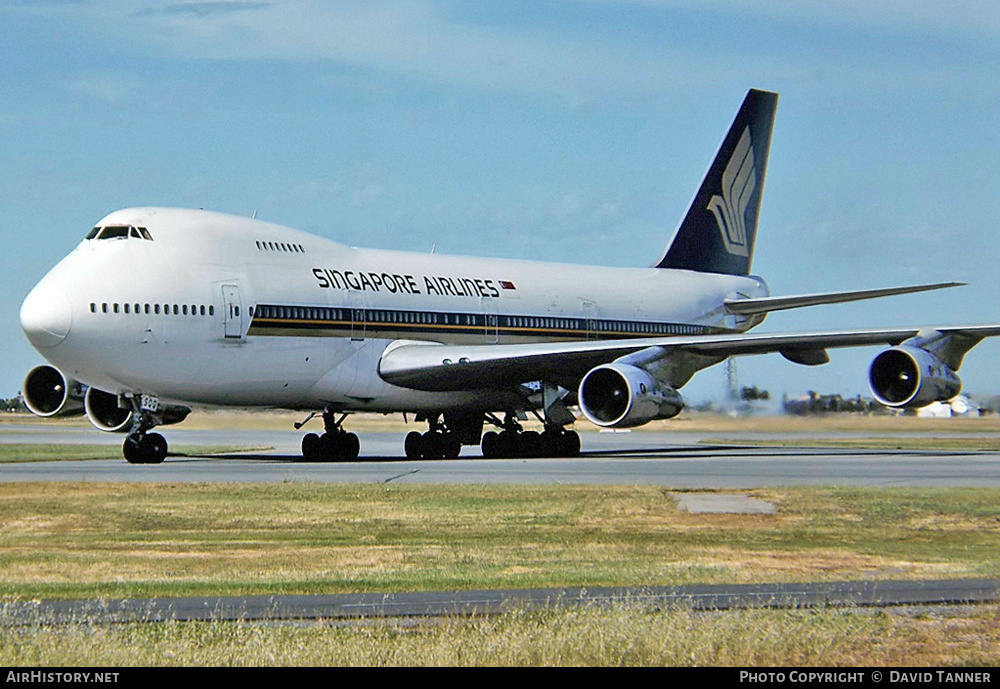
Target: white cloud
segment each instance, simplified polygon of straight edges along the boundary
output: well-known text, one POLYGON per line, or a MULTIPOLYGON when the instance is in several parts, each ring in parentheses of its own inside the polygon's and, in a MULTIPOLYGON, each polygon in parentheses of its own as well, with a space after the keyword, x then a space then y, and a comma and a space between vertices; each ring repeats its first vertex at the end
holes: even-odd
POLYGON ((67 86, 70 91, 112 105, 116 105, 120 103, 127 97, 131 90, 130 86, 122 79, 113 75, 92 75, 78 77, 70 81, 67 86))
POLYGON ((572 0, 584 4, 633 5, 664 9, 683 9, 720 14, 765 17, 775 21, 786 21, 826 27, 843 27, 858 30, 875 30, 881 32, 932 31, 937 34, 948 33, 979 36, 1000 36, 1000 5, 992 0, 954 0, 948 3, 937 0, 882 0, 878 3, 867 0, 771 0, 764 2, 748 2, 742 0, 609 0, 572 0))
MULTIPOLYGON (((934 40, 953 40, 958 46, 971 37, 1000 36, 1000 3, 961 1, 948 3, 902 0, 871 3, 854 0, 748 2, 724 0, 708 3, 685 0, 577 0, 547 5, 547 15, 565 18, 557 25, 534 26, 529 17, 477 19, 457 12, 464 6, 430 0, 403 2, 344 0, 334 3, 304 0, 169 2, 149 3, 137 12, 133 2, 115 0, 89 5, 30 6, 32 12, 71 13, 88 32, 136 45, 136 49, 186 59, 323 61, 445 85, 506 93, 555 96, 577 107, 593 102, 648 98, 723 82, 751 84, 812 80, 819 73, 829 84, 845 78, 865 81, 876 88, 929 78, 946 85, 957 76, 950 70, 906 54, 890 60, 870 60, 857 49, 880 44, 880 37, 933 31, 934 40), (625 31, 608 30, 599 22, 577 21, 583 4, 604 4, 608 13, 644 6, 675 33, 662 39, 634 24, 625 31), (797 29, 841 27, 861 34, 856 45, 844 42, 815 52, 807 42, 785 47, 768 37, 802 34, 797 29), (712 47, 685 35, 683 21, 697 34, 719 41, 712 47), (762 36, 759 51, 745 34, 762 36)), ((987 68, 970 63, 969 70, 987 68)))

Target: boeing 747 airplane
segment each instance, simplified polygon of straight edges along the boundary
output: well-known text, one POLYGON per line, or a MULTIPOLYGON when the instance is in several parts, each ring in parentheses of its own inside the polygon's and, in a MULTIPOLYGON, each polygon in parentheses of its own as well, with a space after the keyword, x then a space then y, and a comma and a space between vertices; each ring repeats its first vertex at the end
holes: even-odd
POLYGON ((798 365, 827 363, 829 348, 880 344, 890 346, 873 360, 869 376, 875 398, 892 407, 915 407, 954 397, 962 386, 956 374, 967 351, 985 337, 1000 334, 1000 325, 766 334, 748 334, 770 311, 937 289, 954 283, 780 297, 770 296, 764 279, 749 274, 778 94, 750 90, 686 214, 662 256, 649 268, 628 269, 360 249, 260 220, 197 210, 134 208, 110 213, 30 291, 21 306, 20 321, 28 340, 49 363, 29 371, 22 391, 29 409, 42 417, 85 413, 98 429, 125 433, 123 454, 131 463, 160 463, 167 454, 167 442, 153 427, 181 422, 193 406, 274 407, 321 414, 326 432, 304 435, 301 454, 308 461, 354 460, 359 456, 360 440, 343 427, 350 412, 404 412, 428 424, 428 431, 407 434, 404 453, 411 458, 457 457, 463 445, 481 445, 483 456, 573 456, 581 450, 571 405, 600 427, 631 427, 677 415, 685 405, 679 391, 697 371, 733 356, 777 352, 798 365), (524 431, 520 423, 532 413, 544 424, 544 433, 524 431))

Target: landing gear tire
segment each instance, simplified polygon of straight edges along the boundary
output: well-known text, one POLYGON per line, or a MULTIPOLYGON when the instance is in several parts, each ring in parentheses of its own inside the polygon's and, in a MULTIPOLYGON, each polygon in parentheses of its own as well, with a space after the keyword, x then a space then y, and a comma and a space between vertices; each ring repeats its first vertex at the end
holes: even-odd
POLYGON ((359 438, 356 434, 349 432, 341 433, 340 441, 342 461, 353 461, 357 459, 360 453, 360 442, 359 438))
POLYGON ((457 459, 461 452, 462 442, 455 434, 447 434, 444 439, 444 457, 447 459, 457 459))
POLYGON ((303 461, 312 462, 323 461, 323 445, 318 434, 310 433, 303 437, 301 445, 302 455, 303 461))
POLYGON ((417 431, 410 431, 406 436, 404 442, 404 448, 405 454, 408 459, 420 459, 422 455, 422 449, 423 445, 422 440, 422 434, 417 431))
POLYGON ((540 434, 534 431, 503 430, 499 434, 493 431, 485 433, 481 442, 483 457, 488 459, 507 458, 575 457, 580 454, 580 437, 575 431, 547 430, 540 434))
POLYGON ((545 456, 545 447, 542 442, 541 435, 536 431, 524 431, 517 439, 516 448, 519 456, 527 458, 540 457, 545 456))
POLYGON ((353 461, 358 458, 360 450, 360 440, 356 434, 343 431, 325 433, 320 436, 314 433, 307 434, 303 439, 301 444, 303 460, 309 462, 324 462, 353 461))
POLYGON ((461 440, 456 434, 449 432, 436 430, 423 433, 415 431, 408 433, 404 441, 404 451, 408 459, 456 459, 461 453, 461 440))
POLYGON ((576 457, 580 455, 581 444, 579 434, 574 431, 567 431, 559 438, 557 446, 560 453, 567 457, 576 457))
POLYGON ((498 434, 494 431, 489 431, 482 436, 481 447, 484 458, 491 459, 499 458, 501 456, 499 438, 498 434))
POLYGON ((130 436, 125 439, 122 449, 123 454, 127 462, 131 464, 140 464, 144 463, 140 455, 139 444, 139 439, 130 436))
POLYGON ((161 464, 167 455, 168 446, 164 437, 157 433, 149 433, 139 442, 140 452, 144 456, 146 464, 161 464))
MULTIPOLYGON (((338 420, 335 410, 327 409, 323 413, 325 432, 321 435, 310 433, 304 436, 301 443, 302 461, 311 462, 324 462, 353 461, 357 459, 360 453, 360 440, 356 434, 345 431, 342 427, 342 423, 348 414, 343 412, 338 420)), ((301 424, 296 424, 296 428, 300 427, 316 414, 312 414, 301 424)))
POLYGON ((159 464, 163 462, 168 452, 168 445, 164 437, 157 433, 150 433, 140 436, 128 436, 123 444, 123 454, 127 462, 131 464, 159 464))

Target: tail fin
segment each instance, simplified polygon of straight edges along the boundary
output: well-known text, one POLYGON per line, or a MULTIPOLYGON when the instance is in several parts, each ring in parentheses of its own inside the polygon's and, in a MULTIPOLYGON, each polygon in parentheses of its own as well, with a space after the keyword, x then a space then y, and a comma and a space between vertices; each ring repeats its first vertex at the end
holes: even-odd
POLYGON ((681 269, 738 275, 749 275, 771 136, 778 95, 775 93, 750 89, 735 119, 684 218, 656 267, 681 269))

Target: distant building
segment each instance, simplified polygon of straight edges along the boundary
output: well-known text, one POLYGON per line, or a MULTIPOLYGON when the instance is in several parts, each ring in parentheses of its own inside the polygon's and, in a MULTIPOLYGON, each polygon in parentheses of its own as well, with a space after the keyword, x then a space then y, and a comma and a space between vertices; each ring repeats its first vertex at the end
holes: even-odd
POLYGON ((840 394, 824 395, 810 390, 806 395, 796 398, 783 397, 782 408, 786 414, 801 415, 853 412, 862 412, 869 413, 877 411, 882 407, 873 401, 864 399, 859 395, 855 398, 844 399, 840 394))
POLYGON ((983 411, 968 396, 960 395, 952 399, 944 402, 935 402, 917 410, 917 416, 924 418, 946 418, 958 416, 981 415, 983 411))

